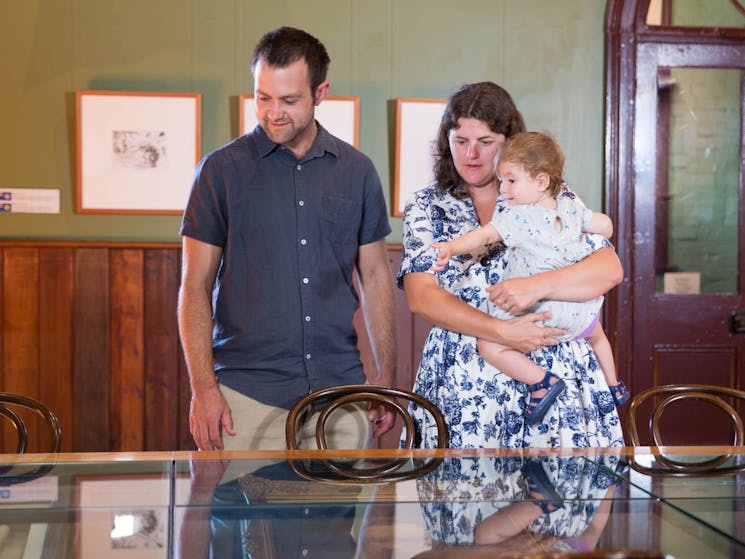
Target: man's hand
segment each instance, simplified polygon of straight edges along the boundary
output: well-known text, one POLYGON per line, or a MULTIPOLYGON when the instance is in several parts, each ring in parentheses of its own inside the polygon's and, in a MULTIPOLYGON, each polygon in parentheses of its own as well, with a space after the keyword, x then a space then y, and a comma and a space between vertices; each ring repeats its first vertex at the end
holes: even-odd
POLYGON ((191 434, 199 450, 220 450, 224 449, 222 437, 223 431, 231 436, 235 435, 232 418, 231 411, 219 388, 215 386, 192 393, 189 421, 191 434))
POLYGON ((210 459, 206 460, 192 459, 190 463, 191 490, 204 488, 205 490, 209 488, 213 489, 217 486, 231 461, 224 459, 210 459))
POLYGON ((395 408, 379 402, 371 402, 368 413, 368 419, 373 425, 373 435, 375 439, 383 435, 392 429, 395 425, 396 413, 395 408))

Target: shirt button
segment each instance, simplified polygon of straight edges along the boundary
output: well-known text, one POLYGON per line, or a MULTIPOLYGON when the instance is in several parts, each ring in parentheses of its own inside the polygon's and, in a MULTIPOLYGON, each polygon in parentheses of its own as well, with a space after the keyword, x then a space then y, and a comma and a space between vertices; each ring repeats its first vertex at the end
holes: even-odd
POLYGON ((302 165, 300 164, 298 164, 296 168, 299 172, 302 169, 302 165))
POLYGON ((308 549, 303 549, 302 551, 302 555, 304 556, 308 556, 309 552, 308 549))
POLYGON ((299 206, 304 206, 304 202, 305 201, 301 200, 298 202, 299 206))
POLYGON ((307 240, 305 239, 301 239, 301 242, 300 240, 301 245, 305 245, 307 244, 307 240))
POLYGON ((311 358, 311 354, 309 353, 308 352, 305 356, 306 360, 310 360, 311 358))
POLYGON ((309 316, 305 316, 305 320, 306 322, 310 322, 311 321, 311 317, 309 316))
POLYGON ((303 511, 305 515, 309 515, 310 511, 311 510, 307 507, 303 509, 305 510, 303 511))
POLYGON ((303 280, 302 280, 304 284, 308 284, 309 282, 309 278, 305 277, 307 278, 303 278, 303 280))

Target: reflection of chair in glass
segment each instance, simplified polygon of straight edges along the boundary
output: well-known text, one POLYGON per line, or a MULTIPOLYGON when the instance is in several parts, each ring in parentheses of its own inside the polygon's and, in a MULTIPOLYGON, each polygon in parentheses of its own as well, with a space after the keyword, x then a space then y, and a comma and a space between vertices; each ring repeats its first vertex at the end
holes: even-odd
MULTIPOLYGON (((441 412, 432 402, 414 392, 397 388, 365 384, 334 386, 315 391, 302 398, 290 409, 286 422, 286 443, 289 450, 298 450, 297 432, 300 420, 304 419, 309 410, 320 408, 316 421, 315 438, 318 449, 327 450, 326 424, 331 414, 348 404, 368 401, 384 403, 392 407, 403 422, 406 435, 404 448, 413 449, 416 426, 413 419, 405 406, 400 403, 399 399, 407 400, 428 411, 434 419, 438 433, 438 448, 447 448, 449 439, 448 430, 441 412)), ((401 471, 402 467, 409 461, 408 456, 389 460, 370 468, 352 467, 342 461, 322 459, 331 474, 301 470, 297 463, 293 465, 297 474, 320 481, 337 482, 351 479, 357 482, 371 482, 378 483, 411 479, 435 468, 439 463, 438 459, 425 460, 413 470, 401 471)))
MULTIPOLYGON (((741 446, 745 444, 745 432, 742 419, 732 404, 733 400, 745 401, 745 391, 719 386, 695 384, 676 384, 650 388, 634 396, 627 411, 626 421, 628 435, 633 447, 642 445, 637 426, 637 416, 639 408, 646 400, 655 399, 648 422, 648 428, 654 447, 664 446, 660 423, 665 408, 673 403, 688 400, 695 400, 708 403, 722 410, 730 418, 733 429, 732 446, 741 446)), ((689 474, 704 475, 717 475, 745 470, 745 464, 721 466, 733 458, 731 454, 720 455, 708 460, 693 463, 676 460, 662 454, 654 449, 656 461, 660 464, 660 468, 647 468, 632 459, 631 466, 638 471, 646 473, 665 473, 671 475, 685 475, 689 474)))
MULTIPOLYGON (((28 426, 27 421, 24 417, 24 410, 29 410, 42 418, 49 436, 48 445, 46 451, 52 453, 59 453, 61 437, 61 429, 59 421, 54 412, 41 402, 29 397, 0 391, 0 416, 12 426, 17 436, 16 452, 20 454, 26 452, 28 445, 28 426)), ((5 475, 13 469, 14 465, 0 466, 0 485, 9 485, 32 480, 48 472, 52 466, 45 465, 35 469, 12 475, 5 475)))

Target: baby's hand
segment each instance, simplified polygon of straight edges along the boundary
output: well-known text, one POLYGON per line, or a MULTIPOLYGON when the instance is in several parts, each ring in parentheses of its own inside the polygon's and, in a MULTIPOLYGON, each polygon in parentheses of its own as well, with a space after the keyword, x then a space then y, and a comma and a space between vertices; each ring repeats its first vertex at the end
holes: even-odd
POLYGON ((451 251, 449 247, 447 242, 439 242, 437 243, 432 243, 430 246, 438 251, 438 258, 431 267, 431 270, 438 272, 444 270, 448 262, 451 257, 451 251))

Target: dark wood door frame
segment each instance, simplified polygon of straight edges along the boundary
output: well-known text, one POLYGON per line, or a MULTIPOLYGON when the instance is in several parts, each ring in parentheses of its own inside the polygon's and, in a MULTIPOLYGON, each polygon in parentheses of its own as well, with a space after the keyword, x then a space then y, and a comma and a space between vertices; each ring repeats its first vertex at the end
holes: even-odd
MULTIPOLYGON (((745 29, 734 28, 647 26, 646 21, 650 0, 608 0, 606 8, 605 42, 605 156, 604 160, 605 182, 605 210, 615 223, 614 243, 625 272, 624 281, 606 297, 605 314, 606 331, 616 354, 617 366, 622 375, 634 368, 634 358, 632 349, 634 298, 633 292, 635 235, 634 222, 634 156, 637 59, 640 51, 650 43, 663 43, 682 47, 696 45, 743 45, 745 41, 745 29)), ((741 210, 741 220, 745 212, 741 210)))

